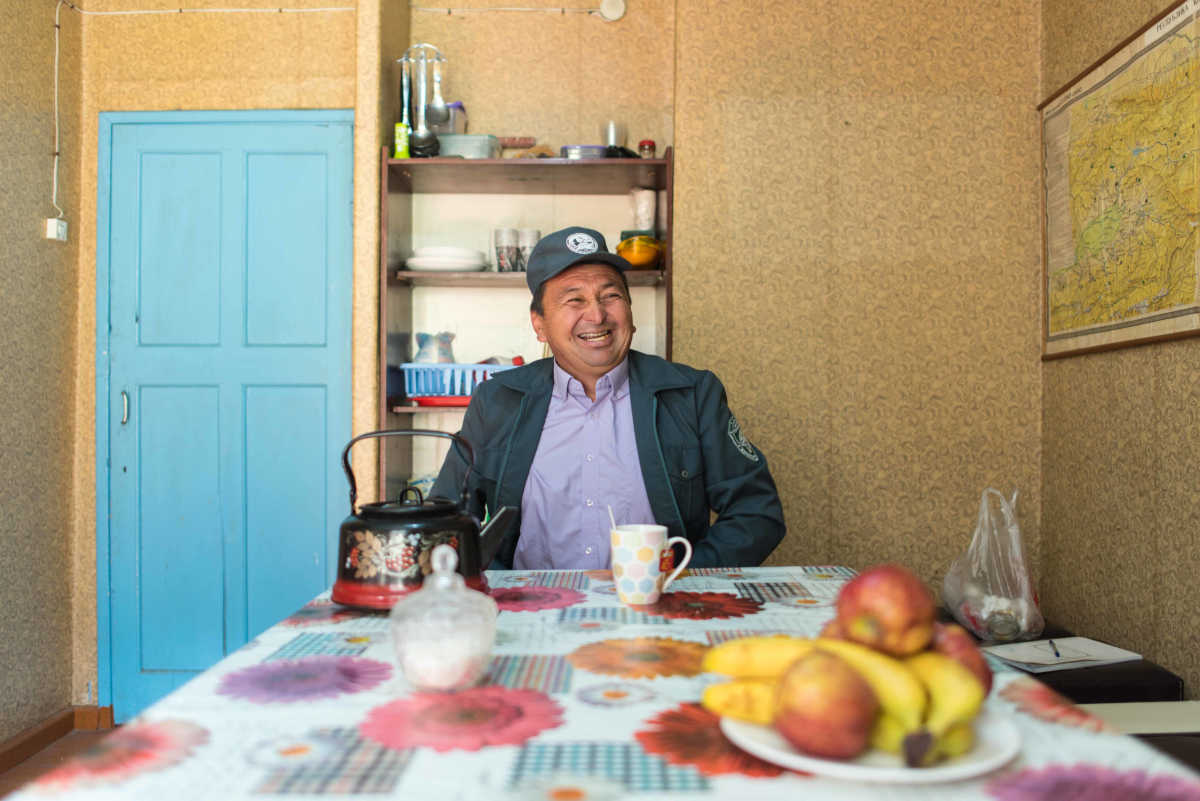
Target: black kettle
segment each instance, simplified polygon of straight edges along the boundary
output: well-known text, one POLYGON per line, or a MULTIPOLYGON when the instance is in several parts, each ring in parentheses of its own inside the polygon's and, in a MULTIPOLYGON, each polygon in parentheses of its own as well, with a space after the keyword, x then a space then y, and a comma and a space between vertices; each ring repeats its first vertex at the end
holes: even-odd
MULTIPOLYGON (((448 544, 457 551, 459 571, 470 588, 487 592, 487 581, 482 569, 480 521, 467 511, 467 482, 464 476, 462 497, 457 501, 439 497, 424 497, 419 488, 408 485, 398 500, 364 504, 356 510, 357 488, 349 457, 350 448, 361 440, 378 437, 427 435, 451 439, 461 447, 468 460, 467 478, 474 464, 473 448, 464 438, 447 432, 416 429, 374 431, 354 437, 343 450, 342 463, 349 482, 350 514, 340 525, 337 578, 332 589, 332 600, 340 604, 369 609, 390 609, 400 597, 421 587, 425 577, 432 572, 432 552, 437 545, 448 544)), ((502 531, 492 532, 489 525, 489 536, 502 536, 502 531)))

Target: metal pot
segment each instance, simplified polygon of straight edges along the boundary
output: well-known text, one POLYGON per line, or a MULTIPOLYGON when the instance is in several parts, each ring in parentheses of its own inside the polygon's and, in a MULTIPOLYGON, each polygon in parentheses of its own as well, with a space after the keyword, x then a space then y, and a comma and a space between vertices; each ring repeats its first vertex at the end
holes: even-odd
POLYGON ((467 495, 465 479, 463 494, 459 502, 439 497, 425 498, 417 487, 407 486, 398 500, 364 504, 356 510, 357 488, 349 457, 350 448, 361 440, 378 437, 427 435, 451 439, 461 447, 468 457, 468 476, 474 464, 473 449, 464 438, 446 432, 414 429, 374 431, 354 437, 343 451, 342 462, 350 487, 350 514, 340 526, 337 579, 332 588, 332 600, 340 604, 371 609, 389 609, 402 596, 421 587, 425 576, 432 572, 432 551, 438 544, 448 544, 457 551, 459 571, 470 588, 487 592, 487 583, 482 568, 480 547, 481 537, 479 521, 466 511, 467 495))

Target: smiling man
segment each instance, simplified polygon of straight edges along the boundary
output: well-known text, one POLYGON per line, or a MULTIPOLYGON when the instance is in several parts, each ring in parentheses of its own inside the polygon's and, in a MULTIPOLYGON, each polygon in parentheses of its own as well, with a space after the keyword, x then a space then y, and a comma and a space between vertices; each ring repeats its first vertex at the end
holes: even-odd
POLYGON ((527 266, 527 281, 532 292, 531 323, 540 341, 547 343, 554 357, 496 374, 475 390, 460 433, 474 448, 475 466, 469 473, 464 455, 454 446, 448 455, 431 494, 458 499, 465 479, 472 513, 481 517, 504 506, 520 507, 520 516, 502 544, 491 568, 546 569, 604 568, 609 566, 609 507, 618 522, 665 524, 671 536, 686 536, 694 547, 690 567, 759 565, 784 536, 785 527, 778 493, 762 453, 746 440, 728 407, 723 386, 713 374, 631 350, 634 327, 624 259, 609 252, 599 231, 571 226, 544 237, 533 250, 527 266))

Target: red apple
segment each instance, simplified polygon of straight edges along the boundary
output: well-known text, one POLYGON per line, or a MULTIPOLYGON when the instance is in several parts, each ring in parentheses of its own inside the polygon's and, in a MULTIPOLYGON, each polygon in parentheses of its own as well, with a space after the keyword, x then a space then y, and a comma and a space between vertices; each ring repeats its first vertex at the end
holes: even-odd
POLYGON ((925 649, 932 639, 935 608, 933 596, 923 582, 909 569, 894 563, 869 568, 843 586, 836 601, 837 619, 845 638, 867 645, 894 656, 906 656, 925 649))
POLYGON ((992 671, 983 654, 977 646, 973 637, 966 629, 958 624, 935 623, 931 648, 957 661, 978 677, 984 686, 985 694, 989 693, 992 685, 992 671))
POLYGON ((835 617, 830 620, 823 626, 818 635, 820 638, 829 639, 843 640, 847 639, 837 618, 835 617))
POLYGON ((868 684, 852 667, 836 655, 821 651, 814 651, 791 664, 779 681, 776 694, 774 724, 777 731, 797 750, 815 756, 832 759, 852 759, 868 748, 870 734, 878 711, 878 700, 868 684))

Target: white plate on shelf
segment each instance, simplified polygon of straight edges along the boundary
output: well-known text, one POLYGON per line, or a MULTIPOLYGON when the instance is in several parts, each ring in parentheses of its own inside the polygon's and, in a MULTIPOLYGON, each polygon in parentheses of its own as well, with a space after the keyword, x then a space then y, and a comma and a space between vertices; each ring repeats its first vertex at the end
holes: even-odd
POLYGON ((485 268, 486 264, 478 260, 428 256, 414 256, 406 260, 405 264, 407 269, 415 271, 479 271, 485 268))
POLYGON ((841 761, 810 756, 797 751, 772 728, 723 717, 720 723, 721 730, 735 745, 754 756, 782 767, 806 772, 825 777, 864 782, 881 782, 909 784, 950 782, 980 776, 1004 765, 1016 756, 1020 749, 1020 737, 1015 725, 1009 720, 986 710, 975 719, 976 742, 971 752, 931 767, 911 768, 905 766, 900 756, 872 749, 853 760, 841 761))
POLYGON ((413 257, 430 257, 467 260, 483 263, 487 260, 482 252, 468 248, 453 246, 425 246, 414 249, 413 257))

